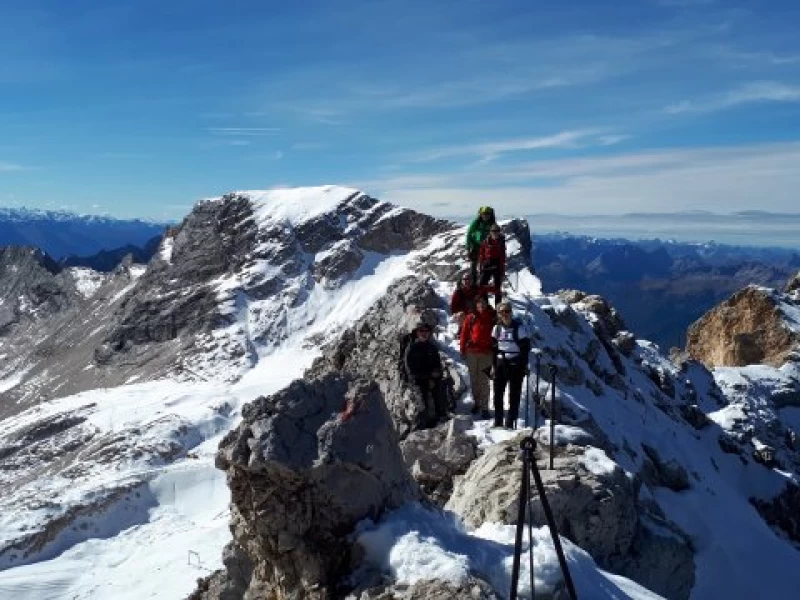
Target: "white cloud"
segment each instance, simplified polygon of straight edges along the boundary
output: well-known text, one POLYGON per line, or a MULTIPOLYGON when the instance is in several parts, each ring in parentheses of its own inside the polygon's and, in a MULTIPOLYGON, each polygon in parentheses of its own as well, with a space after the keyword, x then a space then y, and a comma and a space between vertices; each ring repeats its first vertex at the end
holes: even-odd
POLYGON ((21 171, 26 170, 26 168, 18 164, 0 161, 0 172, 17 172, 21 171))
POLYGON ((753 81, 723 94, 695 101, 689 100, 680 102, 669 106, 664 109, 667 114, 697 113, 712 112, 747 104, 770 102, 782 102, 787 103, 800 102, 800 85, 769 81, 753 81))
POLYGON ((445 216, 472 215, 476 206, 492 202, 502 214, 516 215, 546 212, 564 214, 622 214, 630 212, 666 212, 692 210, 727 212, 757 209, 779 212, 797 212, 797 191, 800 187, 800 143, 785 143, 722 148, 674 149, 636 154, 533 162, 511 169, 488 169, 476 172, 397 176, 381 181, 365 182, 367 190, 384 199, 445 216))
POLYGON ((281 131, 281 128, 269 127, 213 127, 206 130, 215 135, 234 136, 266 136, 275 134, 281 131))
POLYGON ((417 162, 425 162, 448 158, 463 156, 480 158, 482 162, 488 162, 508 153, 557 148, 573 148, 602 145, 612 145, 623 141, 628 136, 614 135, 599 135, 600 129, 583 129, 579 130, 563 131, 549 136, 518 138, 487 142, 449 146, 431 150, 420 153, 412 159, 417 162))

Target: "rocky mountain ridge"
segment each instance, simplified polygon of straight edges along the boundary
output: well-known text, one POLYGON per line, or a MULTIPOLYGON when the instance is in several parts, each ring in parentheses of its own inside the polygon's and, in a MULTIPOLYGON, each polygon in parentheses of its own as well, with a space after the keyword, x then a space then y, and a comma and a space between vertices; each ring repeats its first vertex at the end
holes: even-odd
MULTIPOLYGON (((204 578, 193 598, 377 598, 504 598, 508 588, 519 474, 518 432, 490 429, 486 421, 472 421, 468 378, 445 307, 465 260, 461 247, 464 229, 337 187, 270 192, 241 192, 200 204, 163 244, 143 273, 120 272, 91 292, 98 301, 96 322, 70 323, 86 306, 73 276, 62 288, 81 311, 46 302, 11 325, 0 349, 34 369, 19 376, 20 368, 1 374, 0 402, 7 412, 0 435, 0 593, 10 593, 17 580, 53 585, 53 564, 70 573, 62 598, 111 590, 81 576, 82 571, 125 577, 122 548, 146 548, 136 562, 170 568, 151 568, 136 582, 138 593, 177 598, 190 592, 199 540, 205 540, 204 564, 220 570, 204 578), (420 429, 421 400, 396 372, 398 339, 420 318, 433 324, 458 400, 457 415, 436 429, 420 429), (41 386, 66 382, 53 396, 81 389, 85 392, 45 401, 41 386), (61 326, 63 337, 47 354, 43 341, 61 326), (58 352, 68 340, 72 347, 68 364, 58 352), (143 382, 112 388, 134 376, 143 382)), ((780 596, 791 587, 798 542, 794 512, 799 455, 792 439, 799 379, 795 363, 710 370, 687 356, 672 362, 649 342, 635 338, 611 303, 578 290, 546 295, 530 269, 530 235, 525 221, 503 222, 509 246, 509 276, 504 290, 533 331, 544 366, 556 366, 555 411, 534 411, 540 426, 555 416, 556 469, 543 469, 550 427, 537 427, 538 457, 579 590, 609 598, 780 596)), ((562 584, 534 497, 537 594, 556 596, 562 584)), ((30 268, 47 280, 47 268, 30 268)), ((549 381, 538 390, 549 398, 549 381)))

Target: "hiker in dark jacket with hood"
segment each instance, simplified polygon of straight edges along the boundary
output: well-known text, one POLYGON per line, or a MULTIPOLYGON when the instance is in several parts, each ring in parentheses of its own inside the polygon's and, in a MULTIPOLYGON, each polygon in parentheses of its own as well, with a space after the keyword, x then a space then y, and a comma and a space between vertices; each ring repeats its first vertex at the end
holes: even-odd
POLYGON ((478 267, 480 247, 484 240, 488 237, 491 226, 496 223, 494 211, 491 207, 483 206, 478 210, 478 215, 468 227, 466 238, 466 249, 470 260, 472 280, 474 282, 478 282, 478 267))
POLYGON ((419 322, 414 330, 414 338, 409 344, 405 353, 404 362, 409 381, 414 382, 421 392, 424 406, 424 422, 427 427, 434 427, 439 421, 447 418, 447 407, 443 384, 443 367, 437 346, 431 339, 432 328, 426 322, 419 322))

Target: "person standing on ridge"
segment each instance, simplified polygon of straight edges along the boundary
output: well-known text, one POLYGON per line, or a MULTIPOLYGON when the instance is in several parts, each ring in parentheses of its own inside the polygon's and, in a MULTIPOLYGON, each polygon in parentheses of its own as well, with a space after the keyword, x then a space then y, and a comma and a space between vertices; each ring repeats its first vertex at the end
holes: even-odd
POLYGON ((478 212, 478 215, 471 223, 468 228, 466 236, 466 249, 470 260, 472 281, 477 283, 478 279, 478 266, 480 247, 484 240, 488 237, 490 228, 496 221, 494 211, 491 207, 485 206, 481 206, 478 212))
POLYGON ((496 320, 494 312, 488 304, 486 298, 478 296, 475 303, 475 310, 469 313, 464 322, 460 336, 460 351, 467 364, 474 403, 471 414, 480 414, 482 419, 488 419, 490 415, 488 407, 490 388, 490 382, 487 372, 491 369, 493 362, 493 347, 492 332, 496 320))
POLYGON ((489 235, 483 242, 480 247, 479 253, 480 275, 481 273, 480 286, 486 286, 492 279, 495 290, 495 306, 499 305, 502 298, 501 287, 503 279, 505 275, 506 255, 505 239, 502 233, 499 225, 495 223, 491 225, 489 235))
POLYGON ((408 380, 416 384, 421 393, 424 407, 424 423, 426 427, 435 427, 439 420, 447 419, 447 409, 443 386, 443 367, 437 346, 431 339, 432 327, 424 322, 419 322, 413 332, 415 337, 408 345, 405 352, 404 361, 408 380))
POLYGON ((480 298, 488 299, 488 293, 496 293, 496 289, 490 286, 478 286, 472 278, 470 273, 464 273, 461 279, 451 297, 450 306, 450 312, 459 326, 459 334, 462 325, 465 319, 468 314, 474 312, 477 299, 480 298))
POLYGON ((493 399, 495 411, 493 424, 497 427, 504 426, 509 429, 513 428, 518 417, 523 381, 528 369, 528 358, 531 347, 531 333, 522 321, 514 317, 510 303, 506 301, 500 303, 497 308, 499 319, 492 332, 494 355, 494 380, 493 399), (507 385, 509 389, 509 408, 504 419, 504 397, 507 385))

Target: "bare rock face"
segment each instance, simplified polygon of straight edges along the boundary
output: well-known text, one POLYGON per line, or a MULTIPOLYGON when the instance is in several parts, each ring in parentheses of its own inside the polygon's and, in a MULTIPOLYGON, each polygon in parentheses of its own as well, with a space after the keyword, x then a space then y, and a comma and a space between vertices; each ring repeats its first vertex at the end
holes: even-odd
POLYGON ((766 522, 796 543, 800 543, 800 486, 789 482, 781 493, 770 501, 752 498, 751 503, 755 506, 766 522))
POLYGON ((487 583, 476 578, 472 578, 463 585, 456 585, 450 582, 438 580, 423 580, 409 586, 396 584, 389 586, 381 586, 361 592, 358 596, 348 596, 346 600, 499 600, 499 596, 495 593, 487 583))
POLYGON ((797 307, 787 295, 754 286, 750 286, 733 295, 730 299, 711 310, 689 328, 687 340, 687 352, 693 357, 710 367, 723 366, 742 366, 759 363, 780 366, 800 341, 800 333, 788 325, 784 307, 797 307))
POLYGON ((452 493, 454 476, 463 475, 478 455, 477 443, 474 437, 466 435, 465 431, 472 427, 472 419, 468 416, 462 415, 436 428, 414 431, 400 444, 404 459, 414 478, 426 494, 428 498, 440 507, 444 506, 452 493))
POLYGON ((75 303, 77 293, 71 281, 60 274, 60 268, 47 254, 38 249, 29 247, 6 246, 0 248, 0 326, 0 336, 10 333, 13 328, 22 321, 40 320, 60 311, 75 303))
MULTIPOLYGON (((537 448, 537 457, 544 486, 559 532, 589 552, 602 567, 627 576, 670 598, 688 598, 694 581, 693 553, 688 538, 651 507, 640 506, 638 502, 638 484, 631 480, 618 466, 611 470, 591 468, 600 449, 567 445, 555 456, 554 471, 542 468, 546 461, 543 447, 537 448)), ((518 438, 491 447, 473 463, 463 477, 456 477, 454 491, 445 508, 460 515, 468 527, 475 528, 486 522, 517 523, 522 464, 518 438)), ((540 525, 546 523, 540 500, 534 486, 533 511, 534 524, 540 525)))
POLYGON ((349 329, 332 345, 323 349, 323 356, 316 360, 309 371, 309 375, 318 377, 325 373, 342 372, 377 382, 400 437, 404 438, 412 431, 420 427, 423 408, 422 400, 416 388, 403 380, 399 369, 400 341, 420 319, 434 326, 439 322, 440 313, 443 309, 442 302, 430 286, 414 277, 407 277, 392 285, 387 292, 364 316, 357 324, 349 329))
POLYGON ((791 279, 790 279, 785 288, 785 292, 788 293, 794 292, 800 289, 800 272, 799 272, 791 279))
POLYGON ((288 388, 268 398, 261 397, 243 409, 243 423, 221 442, 216 465, 227 472, 232 495, 232 528, 234 540, 254 565, 245 598, 292 598, 327 599, 337 597, 336 584, 349 569, 350 546, 347 537, 361 519, 378 519, 384 511, 419 498, 419 491, 403 461, 395 431, 378 385, 346 376, 329 375, 320 379, 294 382, 288 388))

